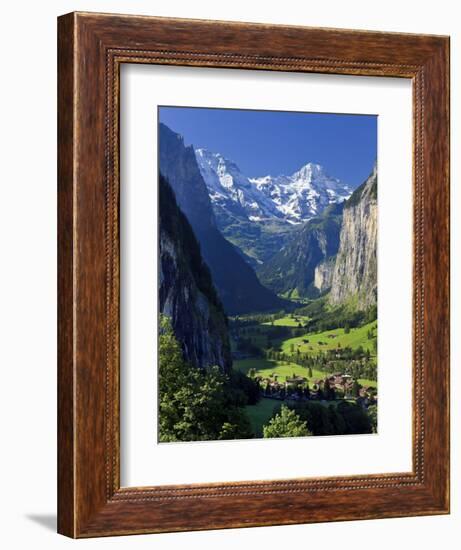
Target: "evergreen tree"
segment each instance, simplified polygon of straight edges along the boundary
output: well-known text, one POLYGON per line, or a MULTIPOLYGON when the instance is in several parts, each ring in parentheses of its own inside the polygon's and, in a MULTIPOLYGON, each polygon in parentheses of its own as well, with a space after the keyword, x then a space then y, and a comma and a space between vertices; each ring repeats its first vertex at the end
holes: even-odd
POLYGON ((161 442, 182 441, 215 440, 225 438, 248 438, 252 437, 249 421, 242 406, 247 402, 243 393, 231 385, 229 378, 216 367, 205 370, 192 367, 184 361, 181 348, 173 333, 169 319, 165 315, 160 315, 159 346, 159 438, 161 442))
POLYGON ((271 419, 269 423, 263 427, 263 432, 264 438, 296 437, 312 435, 310 431, 308 430, 306 422, 302 421, 296 413, 288 408, 287 406, 283 405, 280 412, 276 416, 271 419))
POLYGON ((376 405, 372 405, 368 407, 367 412, 369 418, 371 423, 373 433, 377 433, 377 407, 376 405))

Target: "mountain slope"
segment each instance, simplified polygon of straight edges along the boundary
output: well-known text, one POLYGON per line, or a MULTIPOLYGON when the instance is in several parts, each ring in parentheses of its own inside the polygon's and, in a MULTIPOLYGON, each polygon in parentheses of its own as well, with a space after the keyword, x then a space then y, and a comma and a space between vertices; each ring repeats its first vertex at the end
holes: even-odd
POLYGON ((239 216, 244 216, 251 220, 255 220, 263 218, 276 217, 283 219, 282 213, 277 209, 276 204, 247 177, 242 174, 238 166, 218 153, 213 153, 205 149, 201 148, 195 150, 198 165, 207 187, 212 204, 225 209, 239 216))
POLYGON ((242 174, 236 164, 215 153, 211 153, 204 149, 197 149, 195 152, 200 170, 206 184, 215 216, 218 228, 225 238, 237 247, 245 259, 252 267, 256 268, 276 253, 286 242, 294 228, 284 220, 281 214, 275 207, 274 203, 242 174))
POLYGON ((338 252, 340 230, 342 217, 343 203, 328 206, 321 216, 311 219, 293 236, 290 242, 258 270, 258 275, 262 283, 276 292, 293 298, 302 297, 314 297, 321 291, 325 291, 330 285, 323 283, 320 289, 315 286, 316 269, 322 262, 331 264, 331 258, 338 252))
POLYGON ((207 188, 199 169, 193 148, 185 146, 182 137, 171 130, 164 124, 159 125, 159 155, 160 169, 167 179, 175 193, 178 205, 188 219, 199 242, 203 257, 210 269, 214 283, 227 314, 238 314, 256 311, 266 311, 279 308, 285 303, 272 292, 261 285, 254 271, 232 244, 224 238, 217 227, 207 188))
POLYGON ((237 165, 220 154, 201 148, 195 150, 197 161, 203 178, 206 184, 218 227, 223 235, 239 249, 248 263, 257 269, 280 251, 296 234, 304 222, 320 215, 329 205, 343 201, 352 194, 352 189, 338 180, 327 175, 321 166, 311 163, 307 164, 290 176, 249 178, 242 173, 237 165))
POLYGON ((353 191, 349 186, 326 174, 322 166, 310 162, 291 175, 269 176, 249 178, 242 173, 237 165, 220 154, 211 152, 202 148, 195 151, 199 167, 206 184, 214 208, 218 210, 223 209, 238 216, 244 216, 251 221, 258 221, 270 219, 280 220, 286 223, 299 224, 321 214, 328 205, 346 200, 353 191))
POLYGON ((226 372, 231 368, 230 347, 227 328, 227 322, 222 305, 213 286, 209 269, 201 258, 200 248, 187 219, 177 205, 174 193, 166 180, 160 174, 159 181, 159 311, 170 318, 174 332, 182 347, 185 359, 196 367, 205 368, 216 365, 226 372))
POLYGON ((357 189, 344 205, 343 219, 341 229, 339 250, 337 255, 332 277, 331 290, 329 300, 330 304, 337 305, 352 302, 357 309, 362 310, 376 304, 377 300, 377 171, 376 165, 366 181, 357 189))
POLYGON ((288 223, 301 223, 321 214, 330 204, 341 202, 349 197, 353 189, 336 179, 329 176, 320 164, 308 163, 290 176, 281 175, 276 177, 268 176, 261 178, 252 178, 251 181, 276 204, 278 210, 288 223))

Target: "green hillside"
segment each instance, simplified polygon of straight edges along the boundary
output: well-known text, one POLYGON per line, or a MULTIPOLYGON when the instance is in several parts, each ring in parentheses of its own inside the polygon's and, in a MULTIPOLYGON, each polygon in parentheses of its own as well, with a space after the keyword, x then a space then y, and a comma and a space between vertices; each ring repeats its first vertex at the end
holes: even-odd
POLYGON ((335 329, 288 339, 281 344, 282 351, 289 354, 292 345, 301 352, 313 355, 329 350, 348 347, 356 349, 360 346, 366 351, 370 351, 371 356, 376 356, 376 352, 374 343, 376 340, 377 320, 357 328, 351 328, 348 333, 342 328, 335 329))
POLYGON ((264 325, 279 326, 298 327, 300 323, 302 324, 306 323, 310 318, 306 316, 300 315, 298 316, 286 316, 278 319, 274 319, 274 321, 269 321, 262 323, 264 325))
POLYGON ((272 377, 273 374, 276 374, 281 382, 285 381, 286 377, 301 376, 307 379, 310 384, 315 380, 324 378, 326 374, 316 369, 312 369, 312 377, 308 377, 308 369, 290 361, 284 361, 270 360, 263 358, 253 358, 234 361, 233 365, 235 369, 247 374, 251 368, 255 368, 257 376, 268 377, 272 377))

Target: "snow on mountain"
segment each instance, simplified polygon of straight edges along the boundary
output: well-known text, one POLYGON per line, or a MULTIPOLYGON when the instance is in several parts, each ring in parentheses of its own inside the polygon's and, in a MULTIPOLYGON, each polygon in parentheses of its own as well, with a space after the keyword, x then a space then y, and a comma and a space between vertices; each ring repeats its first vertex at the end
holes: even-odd
POLYGON ((246 177, 241 172, 236 164, 217 153, 212 153, 205 149, 196 149, 196 158, 203 178, 207 186, 212 203, 232 209, 254 221, 264 218, 281 217, 272 200, 246 177))
POLYGON ((249 178, 242 174, 238 166, 218 153, 214 153, 202 148, 195 151, 199 167, 208 189, 211 200, 214 205, 244 216, 251 221, 259 221, 263 219, 274 218, 293 224, 301 223, 321 214, 329 204, 341 202, 349 197, 353 191, 349 186, 326 174, 322 166, 312 163, 307 164, 290 176, 281 175, 276 177, 270 175, 256 178, 249 178))

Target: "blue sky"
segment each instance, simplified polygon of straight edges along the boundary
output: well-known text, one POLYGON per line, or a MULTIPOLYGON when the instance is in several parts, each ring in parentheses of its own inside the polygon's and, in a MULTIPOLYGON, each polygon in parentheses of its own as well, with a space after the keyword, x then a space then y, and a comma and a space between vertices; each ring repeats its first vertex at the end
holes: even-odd
POLYGON ((377 155, 377 117, 373 115, 355 115, 224 109, 216 109, 181 107, 159 107, 159 119, 174 131, 183 135, 187 145, 193 144, 195 148, 202 147, 220 153, 236 163, 244 174, 250 177, 270 175, 291 174, 310 161, 321 164, 328 174, 354 186, 361 184, 369 174, 377 155))

